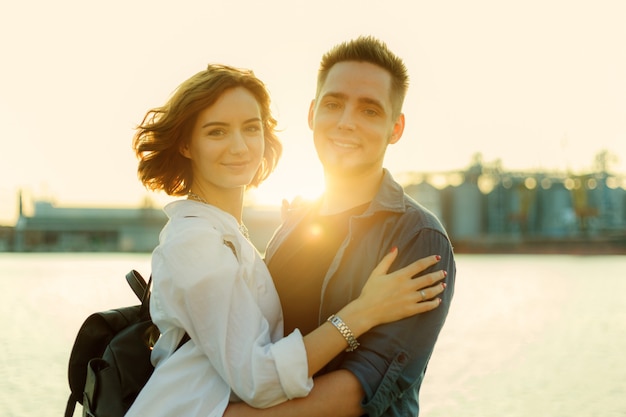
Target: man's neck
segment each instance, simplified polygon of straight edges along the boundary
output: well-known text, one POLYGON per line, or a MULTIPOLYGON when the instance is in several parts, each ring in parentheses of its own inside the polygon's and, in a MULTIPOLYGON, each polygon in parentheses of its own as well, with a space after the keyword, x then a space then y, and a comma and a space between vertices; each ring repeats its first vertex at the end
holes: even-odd
POLYGON ((362 174, 357 176, 351 176, 333 175, 325 172, 325 181, 326 185, 319 214, 328 215, 339 213, 369 202, 373 200, 379 189, 383 176, 383 169, 362 174))

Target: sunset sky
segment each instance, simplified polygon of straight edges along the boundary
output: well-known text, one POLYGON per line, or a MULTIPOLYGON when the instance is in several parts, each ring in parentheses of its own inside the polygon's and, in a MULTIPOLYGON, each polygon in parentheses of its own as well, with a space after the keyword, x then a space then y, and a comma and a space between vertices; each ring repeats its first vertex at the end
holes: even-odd
POLYGON ((163 104, 178 84, 213 61, 252 69, 269 86, 285 149, 278 171, 253 195, 259 202, 276 204, 299 193, 310 197, 321 192, 322 177, 306 122, 309 101, 313 98, 317 68, 321 55, 334 44, 364 34, 376 35, 405 60, 412 80, 404 110, 408 121, 402 140, 387 151, 386 165, 394 175, 409 171, 442 171, 466 168, 476 152, 487 162, 500 159, 505 169, 534 170, 552 169, 579 172, 592 169, 595 154, 605 149, 615 156, 611 169, 626 175, 626 1, 502 0, 384 1, 322 0, 311 2, 281 0, 203 1, 107 1, 3 1, 0 16, 0 225, 13 225, 17 216, 17 190, 22 189, 27 200, 48 199, 60 206, 137 206, 149 194, 159 205, 171 199, 146 192, 136 178, 136 161, 130 146, 133 129, 148 109, 163 104))

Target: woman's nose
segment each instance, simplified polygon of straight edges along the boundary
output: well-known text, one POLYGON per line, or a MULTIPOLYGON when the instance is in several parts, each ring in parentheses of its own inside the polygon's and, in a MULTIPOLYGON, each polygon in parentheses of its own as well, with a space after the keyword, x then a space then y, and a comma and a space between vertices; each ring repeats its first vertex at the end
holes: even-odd
POLYGON ((230 151, 233 154, 241 154, 247 152, 248 148, 245 139, 241 133, 242 132, 234 132, 233 135, 231 142, 230 151))

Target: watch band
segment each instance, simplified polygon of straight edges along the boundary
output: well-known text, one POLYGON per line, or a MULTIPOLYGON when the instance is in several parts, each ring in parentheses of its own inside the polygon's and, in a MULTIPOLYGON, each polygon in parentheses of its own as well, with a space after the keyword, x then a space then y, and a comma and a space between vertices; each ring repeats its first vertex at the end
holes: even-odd
POLYGON ((350 329, 341 318, 335 315, 331 315, 327 320, 328 321, 337 328, 337 329, 345 339, 348 344, 348 349, 347 347, 346 352, 351 352, 355 350, 359 347, 359 343, 354 336, 354 335, 350 329))

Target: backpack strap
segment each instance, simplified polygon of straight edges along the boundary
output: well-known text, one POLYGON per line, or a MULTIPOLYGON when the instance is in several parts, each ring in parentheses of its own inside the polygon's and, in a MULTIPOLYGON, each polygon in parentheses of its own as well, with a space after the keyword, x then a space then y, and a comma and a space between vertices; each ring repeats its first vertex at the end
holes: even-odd
POLYGON ((72 394, 70 394, 67 403, 65 412, 64 417, 73 417, 77 401, 72 394))
MULTIPOLYGON (((131 270, 126 275, 126 279, 136 296, 138 297, 142 304, 142 313, 147 313, 149 309, 150 288, 152 279, 152 274, 147 283, 141 274, 135 270, 131 270)), ((189 334, 185 332, 174 352, 184 345, 190 338, 189 334)), ((233 243, 228 242, 231 246, 230 246, 234 253, 234 247, 231 247, 233 243)))
POLYGON ((143 301, 146 294, 146 290, 149 286, 139 272, 133 269, 126 274, 126 279, 133 291, 140 301, 143 301))

